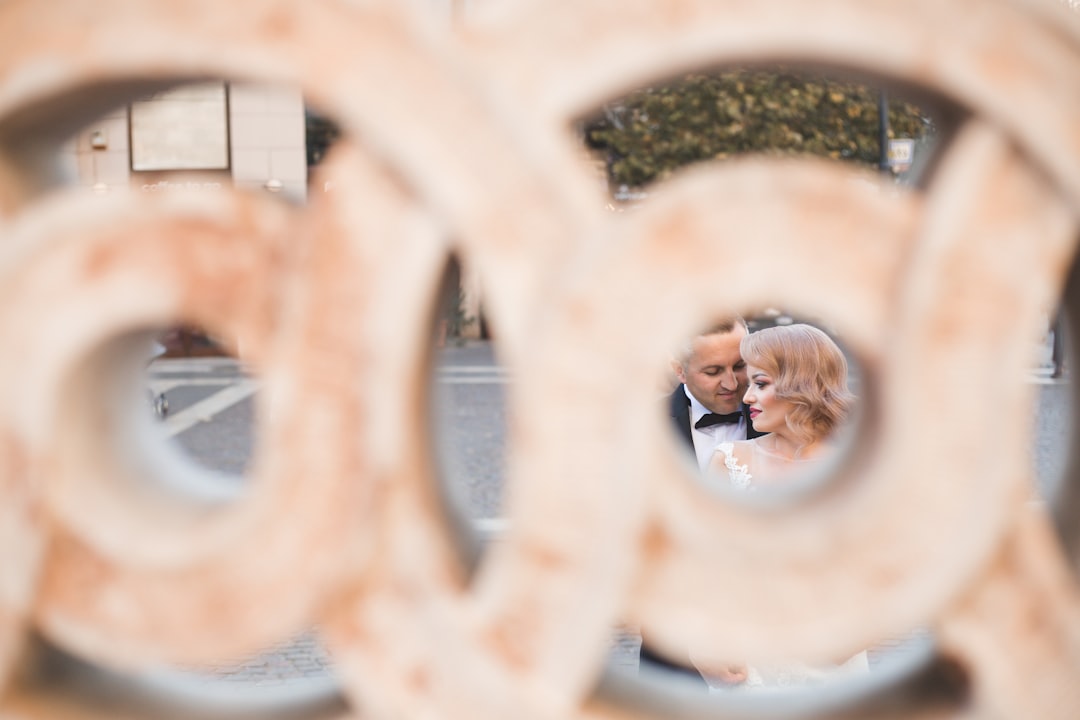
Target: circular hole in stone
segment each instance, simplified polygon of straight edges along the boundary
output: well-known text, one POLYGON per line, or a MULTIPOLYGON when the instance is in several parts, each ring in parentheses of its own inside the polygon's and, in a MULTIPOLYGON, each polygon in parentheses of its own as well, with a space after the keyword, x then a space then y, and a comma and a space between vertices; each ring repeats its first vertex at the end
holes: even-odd
MULTIPOLYGON (((877 80, 841 68, 770 66, 712 68, 653 83, 613 99, 582 117, 576 126, 605 181, 614 211, 648 203, 654 188, 691 163, 718 162, 748 153, 816 155, 864 167, 876 167, 899 185, 921 186, 931 177, 939 154, 935 149, 953 131, 957 110, 940 98, 898 87, 882 88, 877 80), (844 131, 819 133, 818 127, 837 121, 844 131), (888 107, 888 124, 881 122, 881 107, 888 107)), ((599 699, 616 698, 618 704, 664 716, 691 717, 790 717, 824 713, 853 702, 863 709, 908 707, 912 713, 939 699, 958 707, 969 688, 963 671, 936 653, 931 633, 919 628, 898 638, 885 638, 865 652, 866 671, 842 679, 763 694, 740 691, 738 686, 719 688, 710 696, 706 683, 687 658, 672 660, 647 652, 639 659, 641 640, 636 627, 618 627, 611 663, 599 687, 599 699)), ((684 464, 711 486, 715 499, 765 513, 770 507, 796 505, 857 476, 851 473, 830 480, 831 472, 858 451, 859 428, 873 421, 872 383, 842 337, 833 337, 847 361, 847 383, 856 400, 848 419, 830 436, 829 450, 809 463, 821 466, 804 472, 776 473, 778 482, 749 491, 734 489, 725 471, 711 481, 704 477, 711 457, 711 447, 696 453, 689 420, 672 427, 674 443, 683 449, 684 464)), ((746 314, 750 330, 807 320, 780 310, 746 314)), ((657 391, 665 397, 665 414, 671 415, 678 379, 673 371, 666 374, 657 391)))
POLYGON ((1026 381, 1033 386, 1035 396, 1033 424, 1034 428, 1031 459, 1038 495, 1055 507, 1061 502, 1068 459, 1068 441, 1074 425, 1072 378, 1072 349, 1071 316, 1073 312, 1063 304, 1046 314, 1045 331, 1038 339, 1035 350, 1036 357, 1026 381))
MULTIPOLYGON (((847 70, 809 69, 790 66, 751 66, 707 69, 664 80, 609 101, 576 124, 584 146, 593 152, 597 171, 605 175, 611 209, 624 210, 646 202, 664 181, 692 162, 721 162, 745 153, 814 154, 858 167, 876 167, 898 185, 921 186, 932 173, 940 140, 951 131, 950 109, 938 98, 885 89, 847 70), (816 110, 814 98, 829 97, 833 108, 848 119, 843 134, 819 132, 820 124, 832 122, 816 110), (881 123, 880 107, 888 107, 890 124, 881 123), (897 140, 894 147, 881 145, 884 136, 897 140), (780 107, 784 121, 767 109, 780 107), (679 138, 679 144, 658 139, 679 138), (823 144, 813 139, 829 136, 823 144)), ((734 687, 705 698, 706 684, 688 662, 674 663, 648 651, 639 658, 640 638, 636 627, 617 626, 607 673, 599 688, 599 696, 618 695, 621 706, 650 709, 667 717, 790 717, 834 707, 837 697, 892 697, 914 683, 946 688, 951 700, 967 691, 965 683, 937 679, 937 666, 949 663, 935 659, 932 636, 919 628, 902 637, 886 638, 866 652, 867 673, 860 679, 827 683, 806 691, 784 691, 781 704, 753 704, 734 687)), ((785 480, 749 491, 733 488, 727 472, 707 474, 713 448, 694 448, 690 422, 671 422, 675 445, 683 449, 685 464, 712 489, 715 500, 766 510, 771 506, 797 503, 833 485, 828 479, 856 446, 860 429, 873 405, 860 363, 840 337, 833 337, 847 361, 848 387, 856 399, 847 419, 831 433, 826 451, 799 472, 777 474, 785 480)), ((774 309, 744 315, 750 330, 814 320, 774 309)), ((674 419, 684 408, 674 369, 665 373, 657 393, 664 396, 664 412, 674 419)), ((754 424, 745 417, 739 427, 735 434, 754 424)))
POLYGON ((852 442, 862 405, 859 400, 863 385, 859 364, 824 324, 773 307, 760 312, 720 319, 673 353, 671 373, 673 382, 666 408, 674 435, 698 471, 703 486, 726 499, 753 507, 793 501, 820 488, 852 442))
POLYGON ((220 193, 235 188, 294 202, 303 202, 308 196, 307 168, 318 163, 339 134, 336 124, 307 108, 300 89, 289 85, 221 78, 193 80, 189 78, 149 80, 131 78, 47 99, 27 113, 47 117, 48 121, 17 129, 40 144, 40 134, 65 138, 56 144, 55 177, 43 179, 50 184, 77 184, 100 196, 128 192, 144 196, 220 193), (295 131, 303 126, 303 136, 295 131))
POLYGON ((330 659, 321 648, 314 633, 309 633, 246 660, 211 667, 182 669, 148 666, 122 671, 108 669, 60 649, 41 637, 32 638, 8 697, 20 707, 84 713, 90 709, 99 717, 197 718, 201 720, 236 720, 253 717, 310 719, 341 717, 348 713, 347 702, 341 694, 330 659))
POLYGON ((505 475, 506 427, 506 392, 511 379, 499 359, 497 345, 488 328, 479 296, 480 280, 467 266, 451 255, 445 270, 432 332, 433 343, 431 403, 435 450, 440 476, 440 489, 450 522, 457 528, 464 556, 472 566, 477 562, 483 546, 502 532, 506 523, 502 515, 502 494, 505 475))
MULTIPOLYGON (((75 358, 61 380, 47 410, 54 417, 55 439, 47 462, 52 478, 49 489, 54 509, 75 532, 101 552, 149 562, 182 563, 209 551, 231 533, 240 499, 250 488, 242 473, 252 449, 253 396, 259 385, 225 349, 216 357, 185 358, 182 366, 162 355, 162 328, 126 331, 102 340, 75 358), (167 401, 169 411, 161 418, 155 410, 167 401)), ((226 341, 219 337, 217 347, 226 348, 226 341)))
POLYGON ((150 407, 157 421, 153 425, 156 436, 168 439, 167 448, 157 448, 171 459, 179 453, 186 461, 204 469, 211 476, 209 485, 205 482, 198 484, 209 492, 234 493, 241 491, 254 448, 258 382, 250 366, 230 348, 230 344, 198 327, 183 324, 157 333, 152 342, 155 355, 146 368, 145 379, 150 407))
MULTIPOLYGON (((672 353, 663 409, 686 465, 718 502, 732 503, 753 512, 795 506, 856 477, 836 472, 858 447, 863 419, 873 410, 872 385, 856 354, 827 322, 786 309, 773 307, 718 319, 672 353), (801 451, 808 447, 815 451, 802 459, 801 451)), ((968 691, 966 676, 936 650, 932 633, 919 628, 899 636, 884 638, 854 655, 824 666, 785 660, 757 664, 660 653, 630 627, 618 636, 616 659, 600 687, 601 694, 611 693, 626 702, 681 712, 687 717, 804 717, 842 709, 947 697, 950 702, 961 702, 968 691)))
POLYGON ((879 82, 846 68, 809 68, 792 65, 752 65, 708 68, 659 81, 613 99, 581 117, 576 126, 605 181, 613 210, 646 201, 654 185, 661 183, 690 164, 722 161, 748 154, 811 155, 859 166, 877 168, 898 184, 920 186, 934 169, 939 139, 951 129, 950 109, 940 98, 880 87, 879 82), (887 108, 887 121, 883 123, 881 109, 887 108))
POLYGON ((1034 387, 1035 394, 1033 447, 1031 455, 1037 491, 1040 498, 1048 503, 1059 535, 1075 571, 1080 570, 1080 461, 1070 440, 1080 426, 1076 416, 1080 403, 1080 390, 1074 380, 1076 372, 1076 339, 1080 330, 1080 262, 1074 258, 1059 305, 1046 312, 1046 333, 1038 338, 1032 372, 1027 379, 1034 387))
MULTIPOLYGON (((115 502, 105 505, 122 522, 134 509, 139 517, 128 521, 139 537, 153 536, 154 544, 185 554, 193 540, 188 522, 197 522, 209 512, 226 513, 251 488, 245 475, 254 450, 259 384, 251 366, 242 359, 243 348, 206 330, 186 325, 130 332, 108 341, 90 353, 66 385, 75 393, 89 395, 75 400, 70 436, 117 447, 113 460, 123 471, 113 475, 116 485, 105 494, 115 502), (169 409, 162 417, 157 410, 163 398, 169 409)), ((120 673, 53 649, 47 669, 59 662, 61 685, 80 699, 114 708, 129 703, 182 717, 250 717, 252 713, 320 718, 323 708, 340 705, 332 662, 313 628, 243 658, 224 658, 211 665, 195 667, 146 666, 133 673, 120 673), (314 714, 296 714, 309 706, 314 714)))
POLYGON ((245 489, 244 475, 252 453, 257 381, 226 343, 190 326, 163 330, 153 329, 129 333, 109 341, 83 359, 71 378, 57 411, 86 462, 103 462, 120 467, 117 477, 126 479, 125 488, 139 498, 210 505, 237 500, 245 489))
POLYGON ((629 707, 652 716, 684 718, 688 720, 714 720, 718 718, 762 718, 853 717, 873 716, 904 717, 924 711, 927 706, 956 708, 970 700, 971 684, 967 672, 959 663, 938 654, 926 633, 913 633, 910 637, 891 643, 898 648, 903 643, 903 654, 882 655, 878 647, 869 651, 869 670, 859 675, 781 687, 761 688, 732 687, 709 689, 698 677, 648 663, 637 674, 610 670, 603 675, 597 687, 597 696, 603 701, 629 707))

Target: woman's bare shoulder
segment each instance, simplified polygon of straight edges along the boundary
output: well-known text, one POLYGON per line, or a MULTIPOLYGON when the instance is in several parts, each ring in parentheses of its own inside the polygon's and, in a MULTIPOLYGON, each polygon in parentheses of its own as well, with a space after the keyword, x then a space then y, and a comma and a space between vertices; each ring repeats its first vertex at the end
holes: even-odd
POLYGON ((728 441, 719 444, 714 452, 711 464, 715 469, 727 466, 730 470, 732 462, 739 465, 745 465, 748 459, 752 457, 753 453, 753 441, 728 441))
POLYGON ((716 449, 709 468, 712 475, 718 478, 723 478, 724 485, 742 489, 749 487, 752 476, 748 468, 747 458, 752 454, 752 444, 745 441, 722 442, 716 449))
POLYGON ((756 440, 741 440, 729 443, 730 447, 728 453, 742 463, 745 463, 748 459, 752 457, 756 444, 756 440))

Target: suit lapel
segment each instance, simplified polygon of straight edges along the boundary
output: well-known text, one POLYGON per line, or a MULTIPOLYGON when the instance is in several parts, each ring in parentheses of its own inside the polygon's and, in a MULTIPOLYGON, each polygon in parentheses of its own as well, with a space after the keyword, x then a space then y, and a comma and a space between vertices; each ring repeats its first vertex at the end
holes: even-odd
POLYGON ((690 448, 694 449, 694 444, 690 426, 690 401, 685 392, 684 387, 681 383, 670 396, 669 407, 669 413, 679 434, 690 448))

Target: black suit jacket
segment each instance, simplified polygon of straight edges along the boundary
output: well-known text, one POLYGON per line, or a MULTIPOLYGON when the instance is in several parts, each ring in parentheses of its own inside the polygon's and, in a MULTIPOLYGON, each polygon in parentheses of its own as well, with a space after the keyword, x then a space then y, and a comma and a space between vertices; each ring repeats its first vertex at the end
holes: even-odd
MULTIPOLYGON (((690 401, 684 389, 684 385, 680 384, 672 393, 669 399, 669 413, 679 435, 693 454, 694 450, 690 419, 690 401)), ((674 663, 667 659, 654 653, 643 640, 639 653, 639 661, 647 661, 664 670, 681 674, 696 681, 702 689, 707 689, 704 680, 697 670, 689 666, 688 658, 685 664, 674 663)), ((749 408, 742 404, 741 409, 745 422, 747 440, 766 434, 754 429, 749 416, 749 408)))
MULTIPOLYGON (((669 399, 669 414, 679 434, 692 450, 694 446, 690 422, 690 401, 684 389, 684 385, 680 384, 675 388, 669 399)), ((767 434, 755 430, 750 419, 748 406, 741 404, 741 409, 747 430, 745 439, 751 439, 767 434)))

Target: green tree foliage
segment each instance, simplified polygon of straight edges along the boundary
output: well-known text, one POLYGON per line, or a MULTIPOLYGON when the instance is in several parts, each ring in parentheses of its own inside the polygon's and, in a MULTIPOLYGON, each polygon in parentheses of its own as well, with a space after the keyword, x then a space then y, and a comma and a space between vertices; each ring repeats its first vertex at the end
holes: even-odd
MULTIPOLYGON (((668 85, 643 89, 606 106, 603 114, 584 124, 586 145, 604 154, 611 183, 638 188, 665 177, 686 164, 747 153, 809 154, 877 166, 880 159, 879 90, 856 83, 802 75, 781 68, 776 70, 735 70, 705 74, 690 74, 668 85)), ((889 137, 922 138, 930 129, 930 121, 915 105, 895 100, 889 103, 889 137)))

